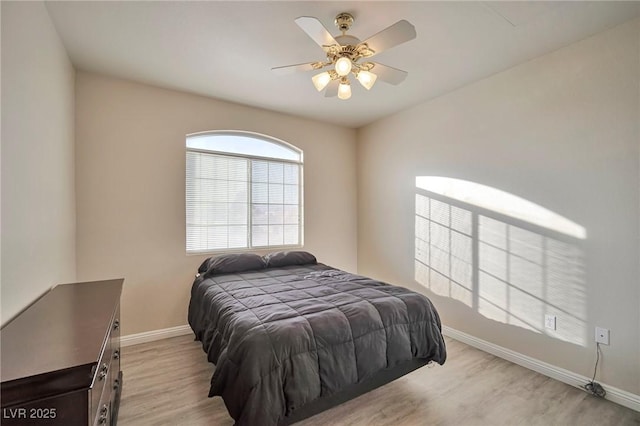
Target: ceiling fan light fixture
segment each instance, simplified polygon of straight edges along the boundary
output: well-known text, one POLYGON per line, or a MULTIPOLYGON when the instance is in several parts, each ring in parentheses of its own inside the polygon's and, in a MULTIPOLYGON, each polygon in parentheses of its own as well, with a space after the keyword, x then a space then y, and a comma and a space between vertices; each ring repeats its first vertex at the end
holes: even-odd
POLYGON ((354 22, 353 14, 341 13, 336 16, 335 23, 342 34, 334 37, 318 18, 307 16, 301 16, 295 19, 295 23, 323 50, 326 56, 326 60, 271 68, 280 75, 293 71, 318 71, 312 78, 312 82, 317 91, 325 91, 325 97, 332 97, 337 94, 340 99, 350 99, 352 92, 348 74, 352 74, 366 90, 370 90, 378 79, 390 84, 396 85, 403 82, 408 72, 374 62, 362 62, 361 59, 368 59, 386 50, 416 38, 415 26, 405 20, 401 20, 369 37, 363 41, 356 37, 346 33, 351 27, 354 22), (320 70, 326 67, 331 67, 324 72, 320 70), (375 66, 375 74, 370 72, 375 66))
POLYGON ((349 81, 345 78, 342 78, 338 88, 338 98, 342 100, 346 100, 350 98, 351 96, 351 89, 349 81))
POLYGON ((377 77, 377 75, 371 72, 365 70, 361 70, 357 73, 356 78, 359 82, 365 89, 369 90, 372 88, 376 81, 377 77))
POLYGON ((335 70, 339 76, 343 77, 348 75, 351 71, 352 67, 352 63, 350 59, 347 57, 343 56, 338 59, 335 64, 335 70))
POLYGON ((317 91, 322 91, 328 84, 331 80, 331 76, 330 73, 325 71, 325 72, 320 73, 312 77, 312 81, 317 91))

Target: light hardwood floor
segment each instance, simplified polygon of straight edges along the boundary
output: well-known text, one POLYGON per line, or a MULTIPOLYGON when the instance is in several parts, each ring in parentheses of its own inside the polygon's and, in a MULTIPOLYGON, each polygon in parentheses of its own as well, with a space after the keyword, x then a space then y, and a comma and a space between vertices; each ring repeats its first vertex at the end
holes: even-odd
MULTIPOLYGON (((612 425, 640 425, 640 413, 589 395, 582 391, 451 339, 447 338, 448 358, 444 366, 424 367, 371 392, 296 424, 300 426, 326 426, 330 425, 377 426, 450 425, 455 426, 496 425, 612 425)), ((214 366, 208 363, 200 344, 193 341, 191 335, 174 338, 123 348, 122 361, 124 384, 118 422, 119 426, 172 425, 212 425, 229 426, 234 425, 220 397, 207 398, 210 381, 214 366)))

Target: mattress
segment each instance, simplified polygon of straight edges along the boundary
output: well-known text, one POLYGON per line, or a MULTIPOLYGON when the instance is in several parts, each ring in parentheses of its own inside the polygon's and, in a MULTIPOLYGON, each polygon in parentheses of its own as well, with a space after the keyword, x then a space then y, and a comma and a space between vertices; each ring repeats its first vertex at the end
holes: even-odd
POLYGON ((428 297, 413 291, 317 263, 268 268, 231 273, 205 273, 197 277, 192 286, 188 318, 197 340, 201 341, 209 361, 215 364, 209 396, 221 396, 236 425, 282 425, 304 417, 305 410, 312 408, 311 414, 330 405, 322 402, 331 401, 337 403, 397 377, 428 362, 445 363, 446 353, 439 315, 428 297))

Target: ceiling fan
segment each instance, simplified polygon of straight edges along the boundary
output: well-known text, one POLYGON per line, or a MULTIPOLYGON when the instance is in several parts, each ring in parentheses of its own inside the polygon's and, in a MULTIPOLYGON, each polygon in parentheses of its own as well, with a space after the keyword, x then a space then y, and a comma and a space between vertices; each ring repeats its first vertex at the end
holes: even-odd
POLYGON ((309 71, 318 70, 332 66, 333 68, 313 76, 312 81, 318 92, 326 88, 325 96, 330 97, 337 94, 338 98, 345 100, 351 98, 351 91, 349 75, 353 74, 360 84, 368 90, 372 88, 378 78, 383 81, 396 85, 402 82, 407 77, 407 72, 375 62, 368 61, 368 59, 388 49, 416 38, 416 32, 414 26, 406 20, 401 20, 363 41, 351 35, 346 34, 353 24, 354 18, 350 13, 339 13, 335 19, 335 24, 343 34, 333 37, 321 22, 315 17, 303 16, 295 19, 296 24, 326 52, 326 61, 319 61, 272 68, 277 74, 287 74, 298 71, 309 71))

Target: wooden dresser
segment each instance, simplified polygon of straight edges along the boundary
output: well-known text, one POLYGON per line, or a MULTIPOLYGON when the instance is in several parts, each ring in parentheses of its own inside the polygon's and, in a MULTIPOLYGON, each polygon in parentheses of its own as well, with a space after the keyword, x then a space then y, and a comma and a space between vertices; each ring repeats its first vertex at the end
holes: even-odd
POLYGON ((120 298, 124 279, 111 280, 59 285, 52 289, 0 330, 1 357, 0 362, 1 395, 0 402, 2 410, 0 421, 2 425, 116 425, 122 384, 122 373, 120 369, 120 298))

